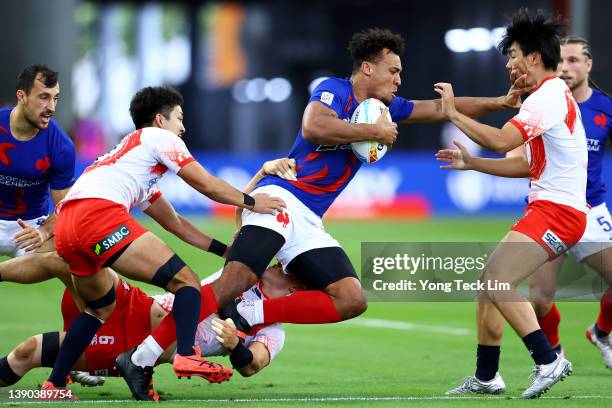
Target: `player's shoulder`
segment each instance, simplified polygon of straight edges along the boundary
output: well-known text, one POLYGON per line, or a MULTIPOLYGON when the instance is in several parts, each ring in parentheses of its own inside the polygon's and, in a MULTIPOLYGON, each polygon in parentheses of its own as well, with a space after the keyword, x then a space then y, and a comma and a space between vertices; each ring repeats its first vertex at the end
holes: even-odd
POLYGON ((148 127, 140 129, 140 138, 143 143, 152 144, 164 144, 170 142, 174 143, 182 141, 180 137, 174 133, 168 130, 160 128, 154 127, 148 127))
POLYGON ((588 101, 589 105, 593 106, 596 109, 607 114, 608 116, 612 116, 612 97, 597 89, 593 89, 593 92, 591 96, 588 101))
POLYGON ((315 89, 314 93, 322 91, 330 92, 340 97, 344 95, 350 94, 352 85, 350 80, 336 77, 329 77, 321 82, 315 89))
POLYGON ((47 128, 48 137, 52 139, 52 144, 60 148, 69 149, 74 149, 74 144, 72 140, 68 134, 64 130, 60 125, 54 117, 49 123, 49 125, 47 128))

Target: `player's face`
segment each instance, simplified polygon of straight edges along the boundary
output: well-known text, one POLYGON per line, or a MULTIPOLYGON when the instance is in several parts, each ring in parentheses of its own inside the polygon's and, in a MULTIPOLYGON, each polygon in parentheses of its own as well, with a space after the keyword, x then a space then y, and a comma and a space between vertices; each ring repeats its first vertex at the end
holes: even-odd
POLYGON ((285 273, 280 264, 276 264, 267 268, 262 276, 264 290, 270 298, 277 298, 286 296, 296 291, 305 290, 305 285, 298 280, 294 275, 285 273))
POLYGON ((34 81, 33 87, 27 94, 20 90, 17 95, 20 103, 23 103, 23 110, 25 118, 31 126, 41 130, 47 128, 51 119, 54 115, 59 96, 60 90, 59 83, 50 88, 46 87, 42 79, 42 74, 38 74, 34 81))
POLYGON ((524 55, 518 43, 514 42, 508 50, 508 61, 506 67, 508 69, 511 78, 517 78, 524 74, 527 74, 527 82, 534 82, 534 78, 530 78, 530 70, 531 62, 528 56, 524 55))
POLYGON ((162 116, 161 121, 161 127, 174 133, 180 137, 185 133, 185 128, 183 124, 183 112, 181 106, 177 105, 171 111, 168 118, 162 116))
POLYGON ((366 67, 364 68, 370 79, 369 96, 376 98, 388 105, 395 96, 399 86, 401 85, 400 73, 402 69, 400 57, 386 48, 382 50, 383 56, 377 63, 368 62, 366 67))
POLYGON ((572 90, 581 85, 587 80, 592 67, 592 60, 583 54, 583 48, 582 44, 567 44, 561 46, 561 61, 558 68, 559 73, 559 77, 565 81, 568 87, 572 90))

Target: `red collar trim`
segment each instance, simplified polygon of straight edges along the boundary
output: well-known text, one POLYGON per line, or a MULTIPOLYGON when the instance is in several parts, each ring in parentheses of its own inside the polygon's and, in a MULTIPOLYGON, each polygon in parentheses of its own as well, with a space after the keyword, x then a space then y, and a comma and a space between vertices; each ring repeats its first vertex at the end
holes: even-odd
POLYGON ((556 74, 551 76, 547 77, 543 79, 541 83, 536 87, 532 93, 536 92, 545 82, 551 79, 557 78, 556 74))

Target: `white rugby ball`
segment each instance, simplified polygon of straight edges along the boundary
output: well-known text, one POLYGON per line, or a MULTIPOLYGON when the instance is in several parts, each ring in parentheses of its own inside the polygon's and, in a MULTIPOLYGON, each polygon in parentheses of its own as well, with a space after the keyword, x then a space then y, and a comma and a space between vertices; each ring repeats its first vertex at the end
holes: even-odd
MULTIPOLYGON (((359 123, 374 124, 379 118, 382 113, 386 110, 387 106, 379 100, 374 98, 369 98, 360 103, 352 115, 350 123, 359 123)), ((374 140, 368 140, 370 141, 355 142, 351 144, 353 152, 360 161, 367 163, 373 163, 381 159, 386 153, 388 149, 387 145, 374 140)), ((391 116, 387 109, 386 114, 390 122, 391 116)))

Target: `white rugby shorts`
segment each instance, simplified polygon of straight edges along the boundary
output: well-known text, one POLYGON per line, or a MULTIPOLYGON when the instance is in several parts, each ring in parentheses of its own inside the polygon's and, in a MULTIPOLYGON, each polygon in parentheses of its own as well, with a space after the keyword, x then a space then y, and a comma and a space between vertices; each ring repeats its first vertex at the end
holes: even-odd
MULTIPOLYGON (((14 257, 22 256, 26 253, 25 249, 19 249, 18 244, 14 239, 15 234, 21 231, 22 229, 16 221, 12 221, 0 220, 0 255, 14 257)), ((47 217, 46 215, 35 219, 28 220, 24 220, 27 224, 36 228, 37 227, 43 224, 47 217)))
POLYGON ((255 213, 245 209, 242 214, 243 225, 255 225, 273 230, 285 237, 285 243, 275 256, 284 268, 297 256, 312 249, 328 247, 340 247, 340 245, 330 234, 325 231, 322 220, 291 193, 285 189, 275 185, 266 185, 256 189, 250 194, 265 193, 283 199, 287 206, 286 210, 275 215, 255 213))

